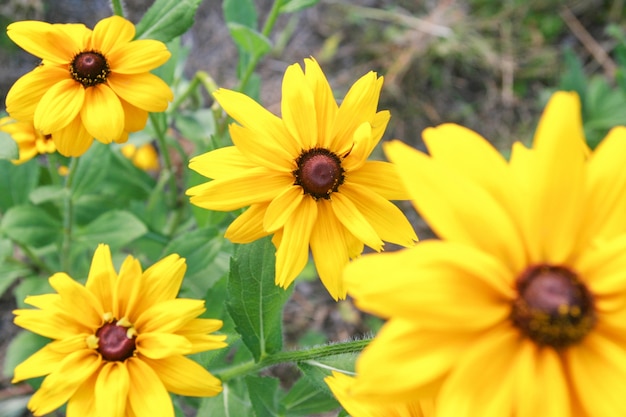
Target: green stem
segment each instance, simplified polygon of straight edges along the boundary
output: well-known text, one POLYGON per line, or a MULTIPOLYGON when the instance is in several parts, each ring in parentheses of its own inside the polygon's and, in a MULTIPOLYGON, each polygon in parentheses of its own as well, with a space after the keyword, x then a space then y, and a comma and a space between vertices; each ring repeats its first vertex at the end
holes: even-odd
POLYGON ((61 251, 61 266, 63 271, 70 274, 71 255, 72 232, 73 222, 73 197, 72 188, 75 175, 77 170, 79 158, 77 157, 73 157, 70 162, 69 171, 66 177, 64 187, 66 191, 64 198, 63 223, 63 237, 61 251))
POLYGON ((160 123, 159 118, 164 117, 164 115, 160 116, 154 113, 150 113, 149 117, 152 124, 164 163, 164 168, 160 173, 167 178, 169 183, 168 197, 169 199, 168 203, 169 207, 173 209, 177 206, 178 191, 172 163, 166 138, 166 124, 160 123))
POLYGON ((21 250, 24 254, 40 271, 44 272, 48 275, 54 274, 53 270, 41 260, 41 257, 37 256, 29 247, 18 242, 14 242, 19 246, 21 250))
MULTIPOLYGON (((269 37, 272 30, 280 13, 280 7, 283 3, 282 0, 275 0, 269 13, 261 32, 265 37, 269 37)), ((251 58, 245 71, 242 76, 238 86, 237 91, 243 92, 259 61, 262 56, 255 54, 251 58)))
POLYGON ((47 162, 49 174, 51 179, 51 183, 58 186, 61 182, 61 177, 58 171, 59 163, 59 154, 55 152, 47 155, 47 162))
POLYGON ((118 16, 124 17, 124 10, 122 2, 122 0, 111 0, 111 6, 114 14, 118 16))
POLYGON ((283 363, 293 362, 298 363, 330 356, 348 353, 355 353, 360 352, 369 344, 372 338, 357 340, 338 343, 294 351, 284 351, 263 357, 259 362, 250 361, 233 366, 220 371, 215 372, 216 376, 220 378, 223 382, 245 375, 262 370, 267 367, 283 363))

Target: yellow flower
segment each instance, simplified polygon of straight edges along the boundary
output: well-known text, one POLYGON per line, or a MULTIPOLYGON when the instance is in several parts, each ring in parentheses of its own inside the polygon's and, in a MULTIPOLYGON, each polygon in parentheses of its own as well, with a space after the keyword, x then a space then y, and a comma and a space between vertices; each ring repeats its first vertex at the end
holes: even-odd
POLYGON ((59 152, 66 156, 79 156, 88 149, 94 138, 104 143, 127 141, 129 132, 141 130, 145 126, 149 112, 164 111, 173 97, 171 90, 161 79, 148 72, 166 62, 171 55, 163 43, 155 40, 133 40, 135 29, 132 23, 118 16, 113 16, 99 21, 92 31, 81 24, 52 24, 35 21, 14 22, 7 27, 7 34, 12 40, 26 51, 42 59, 42 63, 32 71, 18 79, 8 93, 6 101, 8 113, 15 119, 34 122, 35 128, 46 134, 51 134, 59 152))
POLYGON ((9 134, 17 144, 19 152, 19 156, 17 160, 11 160, 15 164, 20 164, 26 162, 31 159, 40 154, 49 153, 54 153, 56 150, 54 143, 49 135, 44 135, 35 129, 31 122, 20 122, 9 117, 2 117, 0 120, 0 130, 9 134))
POLYGON ((128 256, 122 265, 119 274, 115 272, 108 246, 100 245, 95 253, 85 287, 63 273, 56 273, 48 280, 57 293, 27 297, 24 302, 38 308, 16 310, 15 324, 51 339, 50 343, 16 367, 13 382, 46 375, 40 388, 29 401, 29 407, 37 416, 49 413, 68 402, 67 417, 106 416, 131 416, 136 417, 175 416, 168 392, 190 396, 214 396, 222 390, 220 381, 185 355, 223 347, 225 336, 208 334, 222 327, 221 320, 196 318, 205 311, 203 300, 176 299, 186 268, 185 261, 175 254, 166 257, 143 272, 137 260, 128 256))
POLYGON ((276 249, 276 284, 285 287, 289 286, 306 265, 310 246, 319 276, 334 299, 345 298, 346 290, 341 278, 341 271, 349 259, 360 255, 365 244, 379 252, 383 246, 382 240, 410 247, 417 238, 410 224, 399 209, 387 200, 407 198, 406 193, 397 183, 395 167, 387 162, 366 160, 383 135, 390 116, 388 111, 376 112, 382 81, 374 72, 367 73, 353 85, 339 107, 333 97, 329 84, 317 62, 312 59, 305 59, 305 73, 298 64, 289 66, 284 76, 282 91, 282 120, 243 94, 223 89, 216 91, 215 97, 229 115, 239 123, 230 125, 230 133, 235 146, 223 148, 192 158, 190 168, 213 180, 187 190, 192 203, 206 209, 227 211, 249 206, 226 230, 226 237, 237 243, 247 243, 272 233, 276 249))
POLYGON ((121 150, 122 154, 132 162, 136 167, 145 171, 159 170, 159 163, 158 154, 153 145, 149 143, 145 143, 138 148, 135 144, 130 144, 124 145, 121 150))
POLYGON ((555 93, 544 111, 531 149, 515 144, 509 164, 480 135, 451 123, 426 130, 423 134, 430 156, 396 142, 384 148, 389 158, 396 164, 415 206, 442 240, 423 242, 406 251, 361 258, 344 271, 348 287, 359 307, 389 319, 371 344, 357 361, 357 381, 351 393, 358 398, 399 401, 427 396, 438 390, 436 413, 437 417, 626 416, 623 388, 626 380, 626 170, 626 127, 615 127, 593 153, 586 157, 578 96, 572 93, 555 93))
POLYGON ((412 401, 404 403, 386 403, 380 404, 365 402, 361 399, 356 399, 351 396, 350 392, 355 382, 355 378, 349 376, 335 371, 333 371, 331 376, 326 377, 324 380, 344 409, 353 417, 429 417, 434 416, 433 400, 412 401))

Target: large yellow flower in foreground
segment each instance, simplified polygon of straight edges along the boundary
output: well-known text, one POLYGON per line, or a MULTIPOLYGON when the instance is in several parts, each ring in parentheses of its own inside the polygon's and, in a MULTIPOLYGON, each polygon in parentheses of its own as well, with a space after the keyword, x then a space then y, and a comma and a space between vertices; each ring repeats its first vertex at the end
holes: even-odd
POLYGON ((417 238, 410 224, 399 209, 387 200, 408 198, 406 192, 399 183, 395 167, 387 162, 366 160, 383 135, 390 116, 388 111, 376 111, 383 79, 371 71, 351 86, 340 107, 336 103, 327 80, 317 62, 312 59, 305 59, 305 72, 297 63, 288 67, 284 76, 282 91, 282 119, 277 117, 243 94, 223 89, 216 91, 215 97, 229 115, 239 123, 229 126, 234 146, 219 149, 191 159, 190 168, 214 180, 187 190, 194 205, 213 210, 231 210, 251 206, 226 230, 226 237, 237 243, 247 243, 272 233, 276 248, 276 283, 283 287, 289 286, 306 265, 310 246, 319 276, 334 299, 345 298, 346 291, 341 278, 342 269, 349 260, 361 254, 364 244, 380 252, 384 241, 410 247, 417 238))
POLYGON ((434 416, 434 406, 432 400, 412 401, 401 403, 386 402, 381 404, 373 403, 354 398, 349 394, 355 382, 355 378, 335 371, 333 371, 331 376, 326 377, 324 380, 344 409, 349 413, 351 417, 429 417, 434 416))
POLYGON ((50 283, 57 293, 27 297, 24 302, 38 308, 16 310, 15 324, 54 340, 15 368, 14 382, 46 375, 40 388, 30 399, 28 406, 37 416, 49 413, 68 402, 67 417, 112 416, 131 416, 136 417, 175 416, 169 392, 189 396, 212 396, 222 391, 220 381, 185 355, 224 347, 225 336, 208 334, 221 328, 221 320, 196 318, 205 311, 203 300, 176 299, 186 268, 185 261, 175 254, 168 256, 143 272, 137 260, 129 256, 121 266, 119 274, 115 272, 108 246, 100 245, 96 251, 85 287, 62 272, 50 277, 50 283))
POLYGON ((174 96, 165 82, 149 72, 167 61, 171 55, 163 43, 155 40, 134 40, 135 29, 132 23, 116 15, 99 21, 92 31, 81 24, 52 24, 35 21, 23 21, 10 24, 7 29, 8 36, 26 51, 42 59, 42 63, 32 71, 18 79, 7 94, 6 105, 8 113, 15 119, 33 122, 36 129, 52 136, 59 152, 66 156, 79 156, 88 149, 94 138, 104 143, 127 141, 129 132, 141 130, 145 126, 149 112, 164 111, 174 96))
POLYGON ((15 164, 20 164, 26 162, 39 154, 52 153, 56 152, 56 148, 50 135, 44 135, 40 132, 36 130, 31 122, 20 122, 15 120, 10 117, 4 117, 0 119, 0 130, 9 134, 17 144, 19 153, 18 160, 11 160, 15 164))
POLYGON ((359 307, 389 319, 357 362, 357 381, 350 393, 356 398, 399 401, 431 396, 438 391, 436 413, 437 417, 528 417, 545 416, 616 417, 626 415, 626 403, 623 397, 626 384, 626 170, 626 127, 615 127, 593 153, 586 157, 579 102, 575 93, 556 93, 547 106, 537 129, 532 149, 516 144, 508 163, 487 141, 472 131, 450 124, 426 130, 423 134, 430 156, 395 142, 384 148, 389 158, 395 163, 417 209, 442 240, 423 242, 406 251, 363 257, 347 267, 345 274, 348 286, 359 307))

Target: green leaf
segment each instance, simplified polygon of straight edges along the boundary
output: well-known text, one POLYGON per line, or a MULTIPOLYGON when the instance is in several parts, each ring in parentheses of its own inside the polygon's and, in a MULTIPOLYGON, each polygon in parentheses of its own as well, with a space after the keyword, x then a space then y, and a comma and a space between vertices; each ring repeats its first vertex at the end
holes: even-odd
POLYGON ((7 350, 7 351, 4 363, 3 376, 6 377, 12 377, 14 368, 38 350, 51 341, 49 339, 27 331, 21 331, 11 342, 7 350))
POLYGON ((291 13, 299 11, 313 6, 320 2, 317 0, 285 0, 281 6, 279 12, 282 14, 287 13, 291 13))
POLYGON ((282 348, 282 307, 289 297, 293 288, 285 290, 275 285, 275 248, 268 236, 249 244, 239 246, 235 256, 231 261, 230 275, 228 285, 229 295, 228 310, 244 343, 257 361, 269 354, 279 352, 282 348))
POLYGON ((79 158, 74 178, 74 182, 72 186, 73 198, 77 197, 90 192, 99 193, 103 182, 108 172, 111 159, 111 151, 109 145, 105 145, 95 140, 88 151, 79 158))
POLYGON ((42 186, 36 188, 30 193, 29 198, 33 204, 38 205, 47 202, 61 201, 68 195, 68 190, 60 185, 48 185, 42 186))
POLYGON ((26 275, 30 272, 30 269, 23 264, 13 260, 9 259, 0 260, 0 296, 4 294, 4 293, 17 279, 26 275))
POLYGON ((242 379, 237 379, 223 384, 223 390, 221 394, 213 397, 203 398, 197 412, 197 416, 208 417, 256 417, 248 396, 246 387, 242 379))
POLYGON ((355 368, 355 363, 359 353, 345 353, 343 354, 335 355, 308 361, 298 363, 298 366, 308 380, 319 390, 326 393, 329 396, 333 396, 327 384, 323 381, 325 377, 331 375, 333 369, 334 370, 345 373, 353 373, 355 368))
POLYGON ((19 152, 18 147, 16 142, 8 133, 4 132, 0 132, 0 159, 13 160, 17 160, 19 157, 19 152))
POLYGON ((39 166, 36 160, 32 160, 23 164, 15 165, 8 161, 4 160, 0 160, 0 210, 5 210, 16 205, 28 203, 28 198, 30 193, 37 185, 39 178, 39 166))
POLYGON ((242 50, 254 56, 258 56, 259 57, 264 55, 271 50, 272 44, 270 40, 262 34, 254 29, 239 23, 233 22, 229 22, 227 26, 234 41, 242 50))
POLYGON ((226 23, 238 23, 253 29, 257 29, 257 14, 254 2, 253 0, 224 0, 222 6, 226 23))
POLYGON ((279 380, 276 378, 247 375, 245 379, 251 401, 257 417, 275 417, 277 414, 277 395, 279 387, 279 380))
POLYGON ((39 207, 30 205, 22 205, 10 208, 3 217, 0 223, 0 231, 13 240, 35 248, 43 247, 56 241, 61 234, 62 229, 60 221, 51 217, 46 211, 39 207))
POLYGON ((117 210, 105 213, 86 226, 78 230, 74 235, 75 241, 93 249, 100 243, 104 243, 109 245, 113 248, 120 248, 138 238, 147 232, 146 226, 134 215, 126 211, 117 210))
POLYGON ((194 17, 201 0, 156 0, 143 17, 136 27, 136 39, 152 39, 167 42, 184 33, 194 24, 194 17))
POLYGON ((310 378, 300 378, 292 387, 287 394, 281 400, 279 405, 281 414, 289 417, 306 416, 324 413, 338 408, 339 404, 336 399, 325 391, 319 390, 317 385, 311 382, 310 378))

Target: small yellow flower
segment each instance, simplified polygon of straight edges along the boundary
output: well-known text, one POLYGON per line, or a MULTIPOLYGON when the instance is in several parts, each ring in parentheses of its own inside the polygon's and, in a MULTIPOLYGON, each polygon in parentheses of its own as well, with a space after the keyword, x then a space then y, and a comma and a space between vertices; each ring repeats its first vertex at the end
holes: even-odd
POLYGON ((6 96, 7 112, 15 119, 33 122, 36 129, 47 135, 51 134, 59 152, 66 156, 79 156, 88 149, 94 138, 104 143, 127 141, 129 132, 141 130, 145 126, 149 112, 164 111, 173 97, 171 90, 161 79, 149 72, 167 61, 171 55, 163 43, 155 40, 134 40, 135 29, 132 23, 118 16, 113 16, 99 21, 92 31, 81 24, 52 24, 35 21, 14 22, 7 27, 7 34, 12 40, 26 51, 42 59, 41 64, 32 71, 18 79, 6 96))
POLYGON ((31 159, 40 154, 49 153, 53 153, 57 150, 53 141, 49 135, 44 135, 35 129, 31 122, 22 122, 15 120, 10 117, 2 117, 0 120, 0 131, 6 132, 14 139, 18 146, 19 156, 17 160, 11 160, 15 164, 20 164, 26 162, 31 159))
POLYGON ((350 391, 356 380, 352 377, 335 371, 333 371, 331 376, 326 377, 324 380, 344 409, 349 413, 351 417, 434 417, 434 405, 432 400, 413 401, 402 403, 395 403, 391 402, 377 403, 368 402, 361 399, 356 399, 352 397, 350 391))
POLYGON ((305 59, 305 72, 297 63, 288 67, 284 76, 282 91, 282 120, 242 93, 221 89, 213 94, 224 110, 240 124, 230 124, 230 133, 235 146, 223 148, 192 158, 190 168, 213 180, 187 190, 192 203, 206 209, 227 211, 249 206, 226 230, 226 237, 237 243, 247 243, 272 233, 276 249, 276 284, 285 287, 289 286, 307 263, 310 246, 319 276, 333 298, 345 298, 346 292, 340 273, 350 259, 360 255, 365 244, 379 252, 383 247, 383 240, 405 246, 412 246, 417 239, 412 227, 400 210, 388 200, 407 198, 406 193, 398 183, 395 167, 387 162, 366 160, 382 137, 390 116, 388 111, 376 112, 383 79, 371 71, 352 86, 339 107, 336 103, 328 82, 317 62, 312 59, 305 59))
POLYGON ((186 355, 224 347, 225 336, 208 334, 219 329, 223 323, 219 320, 196 318, 205 311, 203 300, 176 299, 186 268, 185 261, 175 254, 168 256, 143 272, 137 260, 129 256, 121 266, 119 274, 115 272, 108 246, 100 245, 95 253, 85 287, 63 273, 56 273, 48 280, 57 293, 27 297, 25 302, 37 308, 15 310, 15 323, 23 328, 52 339, 50 343, 16 367, 13 382, 46 375, 40 388, 31 398, 28 405, 36 416, 47 414, 67 403, 67 417, 101 416, 174 417, 174 411, 168 392, 189 396, 214 396, 222 390, 220 381, 186 355))
POLYGON ((626 233, 626 127, 615 127, 590 156, 584 146, 580 102, 574 93, 559 92, 550 100, 538 125, 532 149, 515 144, 509 163, 477 133, 450 123, 423 131, 429 156, 395 141, 384 149, 395 164, 416 208, 442 240, 422 242, 410 249, 389 254, 366 256, 349 265, 345 272, 348 287, 360 308, 388 319, 378 335, 358 359, 356 368, 358 375, 351 392, 356 398, 399 401, 427 397, 437 390, 436 417, 464 417, 541 416, 616 417, 626 415, 623 390, 626 379, 626 233))
POLYGON ((124 156, 129 159, 136 167, 145 171, 154 171, 159 169, 159 163, 158 154, 154 146, 149 143, 145 143, 138 148, 135 144, 127 144, 122 147, 121 151, 124 156))

